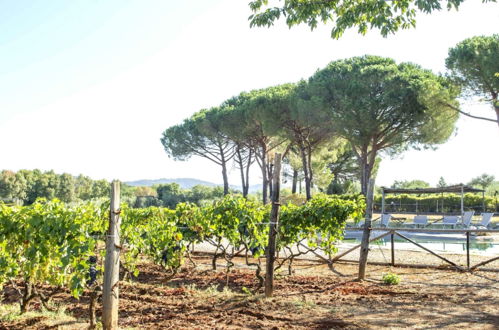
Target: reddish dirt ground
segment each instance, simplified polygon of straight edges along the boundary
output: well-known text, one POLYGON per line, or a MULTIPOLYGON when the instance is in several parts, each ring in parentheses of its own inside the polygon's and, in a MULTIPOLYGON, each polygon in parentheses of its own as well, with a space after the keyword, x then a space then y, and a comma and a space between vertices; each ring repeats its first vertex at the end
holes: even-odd
MULTIPOLYGON (((383 328, 451 328, 499 329, 499 315, 497 308, 499 301, 499 273, 490 272, 462 273, 450 270, 395 268, 391 271, 401 276, 402 282, 394 287, 381 283, 382 276, 391 270, 385 266, 368 266, 368 281, 360 282, 355 281, 357 264, 338 264, 333 272, 325 266, 303 261, 296 264, 296 274, 289 276, 279 276, 275 283, 275 296, 266 300, 260 291, 255 294, 247 293, 256 287, 257 282, 252 270, 244 268, 239 262, 231 272, 226 288, 227 278, 223 267, 218 271, 209 270, 210 259, 197 256, 198 267, 183 270, 172 280, 165 282, 165 273, 157 266, 145 263, 140 265, 140 275, 133 281, 120 281, 120 327, 140 329, 177 329, 181 328, 198 329, 350 329, 383 328)), ((26 318, 13 318, 0 320, 0 329, 83 329, 87 327, 88 296, 84 295, 78 302, 67 293, 60 293, 54 299, 54 303, 65 308, 66 313, 74 317, 75 321, 48 322, 43 314, 26 318)), ((8 285, 3 292, 3 304, 9 304, 19 299, 18 294, 8 285)), ((41 309, 37 302, 30 306, 31 310, 41 309)))

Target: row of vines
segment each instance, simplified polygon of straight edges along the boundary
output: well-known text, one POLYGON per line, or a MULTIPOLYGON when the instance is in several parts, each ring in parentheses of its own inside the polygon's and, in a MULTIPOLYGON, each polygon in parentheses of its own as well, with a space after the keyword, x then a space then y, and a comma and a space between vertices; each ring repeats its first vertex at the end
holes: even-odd
MULTIPOLYGON (((25 312, 32 300, 37 299, 49 310, 51 296, 63 290, 69 290, 76 299, 86 291, 94 298, 102 280, 104 251, 109 215, 109 204, 97 205, 88 203, 76 206, 69 206, 57 200, 50 201, 40 200, 29 206, 8 206, 0 203, 0 288, 7 284, 16 289, 20 297, 21 312, 25 312)), ((237 256, 243 257, 248 266, 255 269, 256 290, 260 289, 263 282, 261 259, 265 252, 268 236, 270 207, 247 200, 239 196, 228 195, 223 199, 205 207, 181 203, 174 209, 151 207, 143 209, 134 209, 122 204, 121 245, 122 278, 138 276, 137 262, 141 256, 161 266, 167 278, 172 278, 184 263, 193 261, 189 252, 194 245, 202 243, 212 245, 212 266, 215 270, 218 264, 225 263, 228 276, 234 263, 233 258, 237 256)), ((293 259, 306 252, 320 250, 327 256, 335 254, 337 241, 341 239, 346 220, 360 217, 365 207, 363 198, 359 196, 336 196, 318 195, 301 207, 291 204, 281 207, 277 244, 280 257, 276 265, 276 270, 287 264, 290 272, 293 259)))

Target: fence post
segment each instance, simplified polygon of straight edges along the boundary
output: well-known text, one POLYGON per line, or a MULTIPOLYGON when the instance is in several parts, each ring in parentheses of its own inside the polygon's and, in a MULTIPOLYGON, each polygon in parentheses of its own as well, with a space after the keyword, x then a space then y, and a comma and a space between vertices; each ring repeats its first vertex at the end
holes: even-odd
POLYGON ((460 204, 461 212, 461 216, 465 215, 464 214, 464 186, 465 185, 461 184, 461 206, 460 204))
POLYGON ((276 240, 279 216, 280 182, 281 160, 281 153, 276 153, 274 158, 273 179, 273 184, 272 205, 269 229, 269 235, 267 252, 266 265, 265 288, 265 297, 271 297, 273 293, 274 266, 276 247, 276 240))
POLYGON ((395 255, 394 238, 394 233, 395 232, 391 231, 391 266, 395 266, 395 255))
POLYGON ((365 279, 365 273, 369 248, 369 241, 371 230, 372 208, 373 201, 374 179, 370 179, 369 181, 367 195, 367 203, 365 220, 360 253, 359 262, 359 266, 358 279, 361 280, 365 279))
POLYGON ((113 181, 111 187, 111 196, 110 215, 109 228, 107 232, 106 245, 106 252, 104 272, 102 318, 103 328, 106 330, 113 330, 118 329, 118 315, 119 293, 118 282, 119 284, 120 248, 120 205, 120 181, 113 181))
POLYGON ((444 194, 443 192, 441 196, 442 198, 442 205, 440 207, 440 211, 441 209, 443 214, 445 212, 444 207, 444 194))
POLYGON ((466 243, 467 261, 467 270, 470 271, 470 233, 468 230, 466 233, 466 243))
MULTIPOLYGON (((382 190, 382 199, 381 212, 382 216, 385 212, 385 191, 383 187, 382 190)), ((392 211, 393 213, 393 210, 392 211)))
POLYGON ((482 191, 482 212, 486 212, 485 194, 485 191, 482 191))

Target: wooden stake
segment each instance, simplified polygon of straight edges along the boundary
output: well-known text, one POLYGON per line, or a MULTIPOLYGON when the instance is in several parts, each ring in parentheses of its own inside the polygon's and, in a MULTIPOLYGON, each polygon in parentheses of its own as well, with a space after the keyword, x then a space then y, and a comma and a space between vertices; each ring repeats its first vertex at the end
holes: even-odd
POLYGON ((370 179, 368 186, 366 206, 366 214, 362 239, 359 261, 359 265, 358 280, 365 280, 365 274, 367 262, 369 247, 369 239, 371 231, 372 207, 373 201, 374 179, 370 179))
POLYGON ((274 266, 276 247, 276 240, 279 216, 280 181, 281 161, 281 154, 276 152, 274 160, 273 185, 272 205, 269 228, 269 235, 267 253, 265 284, 265 297, 271 297, 273 293, 274 266))
POLYGON ((120 216, 120 181, 113 181, 112 183, 109 227, 106 242, 106 252, 104 272, 103 301, 102 318, 103 328, 106 330, 113 330, 118 329, 118 315, 119 293, 118 282, 119 284, 120 248, 120 225, 121 221, 120 216))

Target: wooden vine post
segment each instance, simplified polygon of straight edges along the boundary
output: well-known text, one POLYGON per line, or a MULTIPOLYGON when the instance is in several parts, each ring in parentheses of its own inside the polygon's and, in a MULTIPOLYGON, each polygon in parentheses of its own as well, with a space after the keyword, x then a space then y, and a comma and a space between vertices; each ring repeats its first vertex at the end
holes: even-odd
POLYGON ((274 270, 274 266, 276 250, 276 240, 279 216, 280 183, 281 161, 281 153, 276 153, 274 158, 273 179, 273 185, 272 204, 269 228, 269 235, 266 262, 265 291, 265 297, 271 297, 273 293, 274 270))
POLYGON ((102 321, 104 330, 113 330, 118 329, 118 315, 119 293, 119 289, 118 285, 119 281, 120 255, 120 226, 121 222, 120 215, 120 181, 112 181, 111 194, 110 216, 109 227, 106 242, 106 251, 104 273, 102 321))
POLYGON ((365 280, 365 275, 368 255, 369 249, 369 245, 371 229, 372 209, 373 203, 374 179, 370 179, 368 185, 366 205, 366 211, 364 227, 361 245, 360 255, 359 260, 359 265, 358 280, 365 280))

